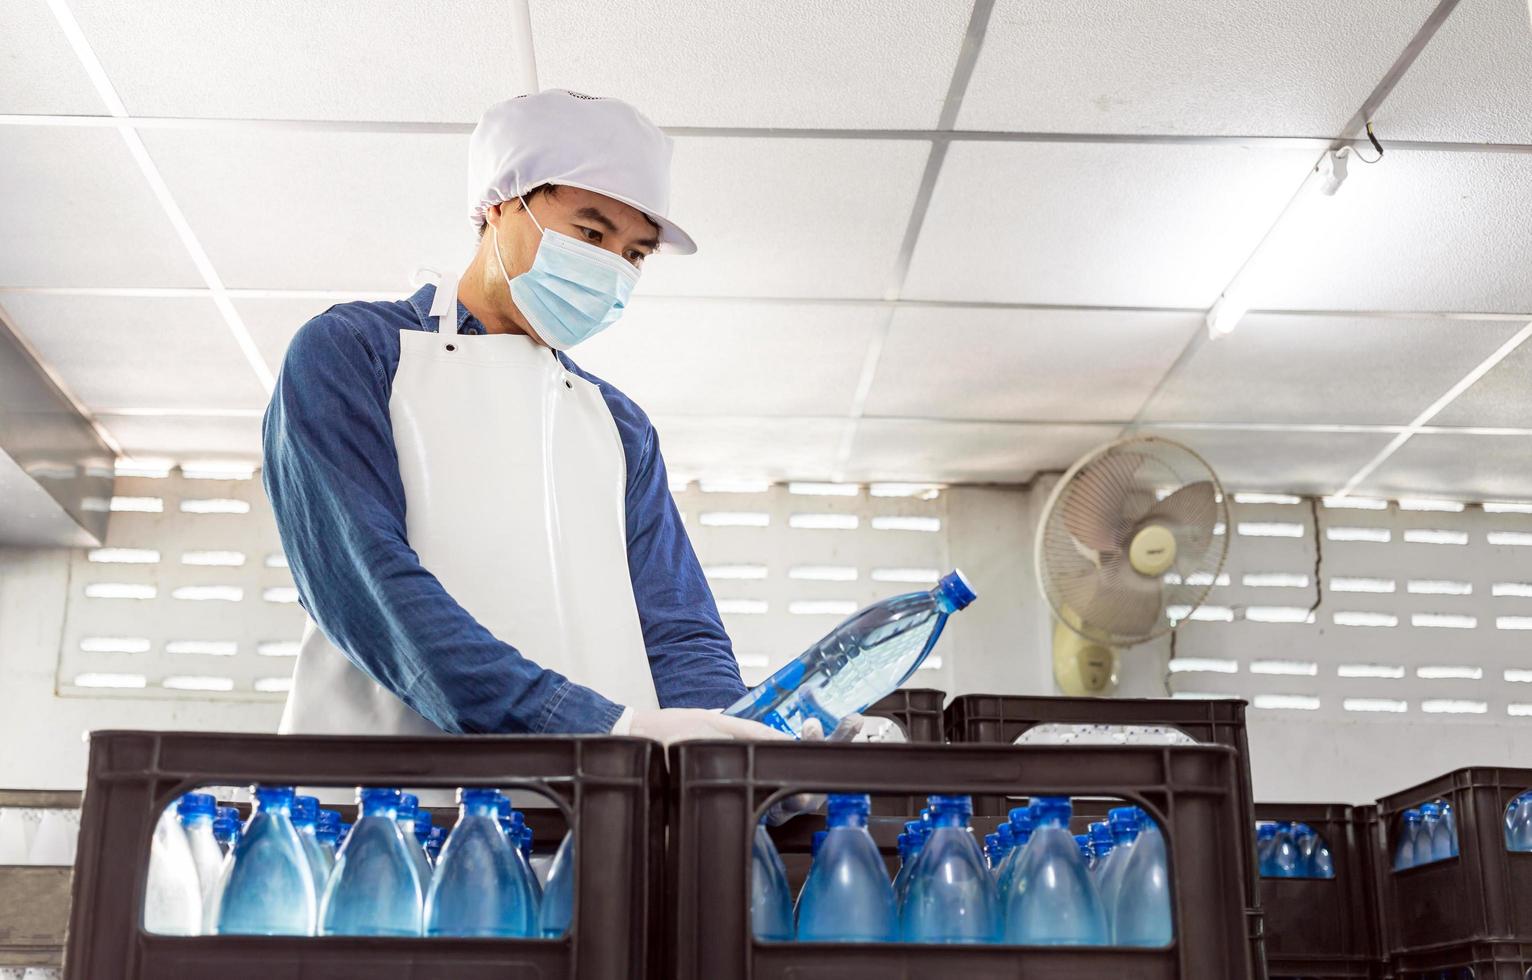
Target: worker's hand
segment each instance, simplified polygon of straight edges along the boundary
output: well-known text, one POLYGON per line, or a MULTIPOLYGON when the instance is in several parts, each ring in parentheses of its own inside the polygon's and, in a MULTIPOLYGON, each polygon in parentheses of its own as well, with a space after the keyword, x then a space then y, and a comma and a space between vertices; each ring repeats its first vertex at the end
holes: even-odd
MULTIPOLYGON (((773 806, 767 813, 767 822, 774 827, 800 814, 814 812, 822 809, 826 801, 826 795, 821 793, 804 793, 785 798, 773 806)), ((843 718, 827 740, 831 742, 850 742, 859 733, 865 721, 864 716, 854 713, 843 718)), ((804 724, 801 737, 802 741, 826 741, 821 722, 814 717, 804 724)))
POLYGON ((626 734, 653 739, 667 745, 678 741, 700 739, 733 739, 759 741, 790 740, 791 736, 760 723, 725 715, 715 710, 682 708, 631 710, 631 719, 626 713, 613 729, 612 734, 626 734), (624 719, 628 722, 624 731, 624 719))

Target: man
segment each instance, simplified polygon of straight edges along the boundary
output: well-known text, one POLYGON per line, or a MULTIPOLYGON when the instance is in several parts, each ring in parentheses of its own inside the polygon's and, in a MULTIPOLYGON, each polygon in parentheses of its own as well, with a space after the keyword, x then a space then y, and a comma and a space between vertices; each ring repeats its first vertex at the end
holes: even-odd
POLYGON ((617 733, 671 740, 690 737, 782 738, 768 727, 714 713, 745 693, 729 639, 672 499, 655 430, 641 409, 612 386, 580 369, 563 352, 618 320, 644 265, 657 251, 694 252, 694 242, 667 217, 671 142, 655 125, 622 101, 550 90, 496 104, 483 115, 470 140, 468 198, 480 245, 464 276, 421 288, 405 302, 338 304, 301 327, 288 349, 264 423, 264 481, 298 591, 309 617, 281 730, 308 733, 617 733))

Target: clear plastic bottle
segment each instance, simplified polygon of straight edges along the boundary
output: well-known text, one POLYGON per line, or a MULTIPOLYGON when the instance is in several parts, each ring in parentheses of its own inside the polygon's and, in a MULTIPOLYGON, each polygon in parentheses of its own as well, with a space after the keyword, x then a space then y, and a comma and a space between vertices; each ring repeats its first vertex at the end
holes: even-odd
POLYGON ((430 856, 428 846, 431 831, 433 827, 433 818, 430 812, 423 808, 418 808, 416 814, 413 829, 413 836, 415 841, 422 850, 429 862, 430 856))
POLYGON ((1429 826, 1431 853, 1431 861, 1446 860, 1453 856, 1453 828, 1447 822, 1442 800, 1422 807, 1423 815, 1423 829, 1429 826), (1433 812, 1429 819, 1425 813, 1426 807, 1430 807, 1433 812))
POLYGON ((1432 863, 1438 859, 1435 850, 1435 842, 1440 819, 1440 808, 1435 802, 1422 804, 1420 808, 1420 824, 1416 830, 1413 845, 1414 862, 1417 866, 1432 863))
POLYGON ((1131 854, 1126 861, 1111 921, 1113 942, 1119 946, 1161 947, 1169 945, 1173 937, 1171 895, 1165 842, 1157 823, 1143 814, 1140 818, 1142 825, 1131 854))
POLYGON ((226 854, 236 846, 243 831, 243 823, 236 807, 218 807, 216 811, 214 831, 215 837, 226 854), (220 820, 228 822, 221 825, 223 829, 220 833, 220 820))
POLYGON ((31 845, 25 820, 20 807, 0 807, 0 865, 22 865, 28 863, 31 845))
POLYGON ((424 885, 411 852, 413 836, 407 844, 399 825, 400 790, 389 788, 361 788, 358 793, 360 815, 339 855, 321 904, 320 930, 323 935, 392 936, 418 936, 422 932, 424 885))
POLYGON ((994 880, 969 827, 973 804, 968 796, 932 796, 933 828, 908 876, 902 911, 902 934, 905 941, 923 943, 997 943, 1000 931, 999 903, 994 880))
POLYGON ((197 866, 190 844, 176 814, 176 807, 173 803, 160 814, 151 843, 143 915, 144 928, 147 932, 165 935, 194 936, 203 933, 204 910, 197 866))
POLYGON ((1070 799, 1062 797, 1044 797, 1037 799, 1036 825, 1025 853, 1016 866, 1006 903, 1005 942, 1029 945, 1105 945, 1108 940, 1108 925, 1098 892, 1068 827, 1072 811, 1070 799))
POLYGON ((1015 869, 1027 847, 1035 824, 1035 810, 1031 806, 1011 808, 1008 812, 1008 822, 1012 830, 1013 846, 1002 863, 997 879, 998 892, 1002 908, 1008 900, 1011 886, 1014 882, 1015 869))
MULTIPOLYGON (((214 835, 213 828, 216 802, 212 794, 190 793, 182 796, 177 804, 177 814, 188 842, 197 872, 199 891, 205 910, 211 905, 221 876, 224 856, 214 835)), ((214 924, 204 920, 203 927, 210 932, 214 924)))
POLYGON ((342 821, 339 813, 335 811, 320 809, 316 829, 316 837, 321 847, 326 853, 328 860, 328 868, 332 870, 338 850, 338 845, 342 821))
MULTIPOLYGON (((896 908, 901 914, 907 897, 908 879, 914 863, 925 843, 928 826, 919 821, 910 821, 905 823, 905 830, 898 838, 903 842, 900 848, 901 864, 894 877, 892 885, 895 896, 896 908)), ((816 832, 816 837, 827 832, 816 832)), ((818 842, 822 844, 823 838, 819 837, 818 842)), ((817 847, 813 854, 817 858, 817 847)), ((813 873, 811 866, 810 875, 813 873)))
POLYGON ((798 907, 797 938, 804 941, 857 942, 893 942, 898 938, 898 920, 893 890, 878 848, 867 829, 870 801, 867 795, 831 794, 827 802, 827 835, 804 886, 798 907))
POLYGON ((1109 810, 1107 822, 1115 843, 1106 860, 1096 869, 1095 879, 1108 920, 1115 911, 1117 898, 1128 859, 1136 843, 1143 822, 1138 807, 1120 807, 1109 810))
POLYGON ((1271 860, 1272 851, 1276 841, 1277 829, 1275 823, 1262 823, 1257 826, 1257 852, 1259 863, 1259 872, 1262 877, 1276 877, 1271 860))
POLYGON ((1394 859, 1393 870, 1398 871, 1406 870, 1417 865, 1415 846, 1421 822, 1421 815, 1419 810, 1412 808, 1403 813, 1394 859))
POLYGON ((791 940, 794 932, 792 902, 784 864, 767 831, 763 819, 757 826, 753 836, 751 858, 751 891, 750 910, 753 933, 757 939, 782 941, 791 940))
POLYGON ((549 869, 544 895, 539 912, 539 934, 545 938, 556 938, 565 934, 572 921, 576 884, 576 859, 573 832, 569 831, 563 838, 549 869))
POLYGON ((1092 874, 1098 874, 1114 845, 1112 834, 1108 824, 1104 821, 1089 823, 1088 830, 1093 860, 1091 866, 1092 874))
POLYGON ((1296 841, 1299 853, 1299 866, 1298 877, 1325 879, 1334 877, 1333 855, 1322 837, 1307 824, 1300 823, 1295 826, 1296 841))
POLYGON ((295 795, 292 816, 293 825, 299 834, 306 858, 308 859, 318 893, 322 895, 334 865, 334 859, 325 850, 318 837, 318 822, 319 809, 317 797, 295 795))
POLYGON ((79 828, 79 811, 59 808, 44 808, 32 841, 28 863, 35 865, 70 866, 75 861, 79 828))
POLYGON ((336 853, 338 858, 346 843, 354 826, 352 823, 341 822, 336 843, 336 853))
POLYGON ((232 853, 232 859, 226 858, 218 893, 218 907, 212 914, 219 934, 276 935, 314 935, 317 909, 315 881, 297 831, 290 820, 294 794, 293 786, 254 786, 252 815, 232 853))
POLYGON ((438 865, 441 851, 444 845, 446 836, 443 828, 433 826, 425 845, 428 858, 434 869, 438 865))
POLYGON ((1271 848, 1270 857, 1272 877, 1291 878, 1301 876, 1301 858, 1292 822, 1278 823, 1275 839, 1271 848))
POLYGON ((817 718, 826 733, 833 731, 845 716, 860 711, 900 687, 911 676, 935 644, 949 615, 970 604, 976 596, 959 571, 952 571, 928 592, 916 592, 885 599, 861 610, 727 709, 727 714, 758 721, 800 738, 808 720, 817 718))
POLYGON ((415 829, 418 815, 418 798, 415 794, 401 793, 397 821, 409 855, 421 880, 423 889, 428 888, 433 872, 423 847, 417 840, 415 829))
POLYGON ((535 935, 537 919, 531 892, 517 866, 514 851, 499 827, 495 790, 466 788, 459 791, 460 815, 443 850, 441 862, 432 881, 425 904, 425 934, 435 936, 489 936, 522 937, 535 935))
POLYGON ((1449 845, 1449 857, 1455 857, 1459 855, 1458 835, 1454 810, 1450 802, 1441 801, 1441 817, 1442 823, 1446 829, 1449 845))
POLYGON ((997 878, 1001 867, 1015 845, 1015 836, 1013 828, 1008 820, 1003 820, 996 827, 996 835, 998 839, 997 855, 999 860, 992 865, 992 870, 997 878))

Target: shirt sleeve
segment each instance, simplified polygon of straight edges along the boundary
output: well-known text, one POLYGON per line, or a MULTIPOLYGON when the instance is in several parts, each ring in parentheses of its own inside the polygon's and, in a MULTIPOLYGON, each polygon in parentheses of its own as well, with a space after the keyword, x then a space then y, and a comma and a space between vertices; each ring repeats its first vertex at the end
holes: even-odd
POLYGON ((287 352, 263 425, 263 480, 298 592, 307 611, 331 641, 359 668, 436 726, 450 733, 550 733, 607 732, 620 716, 622 706, 535 663, 480 625, 422 564, 406 540, 405 501, 389 411, 390 384, 386 367, 355 326, 329 312, 301 327, 287 352))
POLYGON ((724 629, 714 599, 669 490, 668 480, 655 429, 646 427, 637 467, 629 479, 626 504, 628 561, 646 649, 659 703, 663 707, 726 708, 746 693, 729 638, 724 629))

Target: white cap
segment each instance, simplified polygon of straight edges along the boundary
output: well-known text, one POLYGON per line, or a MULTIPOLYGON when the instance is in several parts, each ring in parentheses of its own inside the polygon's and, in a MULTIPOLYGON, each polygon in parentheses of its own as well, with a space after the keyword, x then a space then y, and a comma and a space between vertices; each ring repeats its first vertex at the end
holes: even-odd
POLYGON ((482 115, 470 138, 467 190, 471 221, 482 227, 486 210, 546 183, 578 187, 622 201, 643 213, 660 226, 660 243, 673 253, 688 254, 697 251, 692 238, 666 217, 669 206, 669 172, 673 141, 628 103, 613 98, 593 97, 556 88, 496 103, 482 115))

